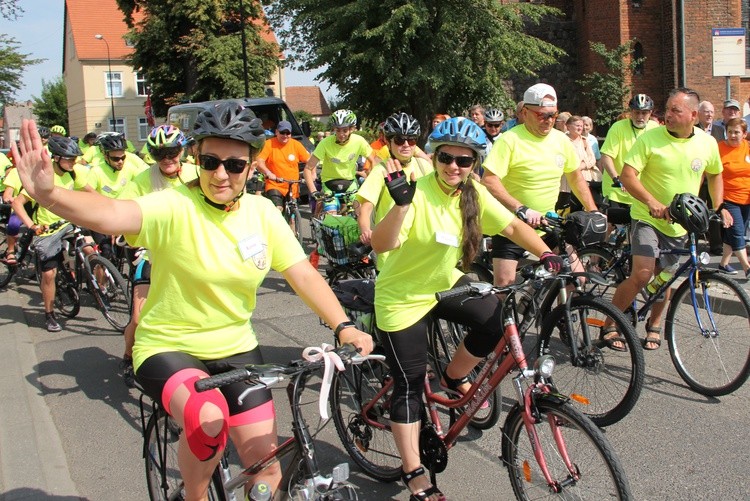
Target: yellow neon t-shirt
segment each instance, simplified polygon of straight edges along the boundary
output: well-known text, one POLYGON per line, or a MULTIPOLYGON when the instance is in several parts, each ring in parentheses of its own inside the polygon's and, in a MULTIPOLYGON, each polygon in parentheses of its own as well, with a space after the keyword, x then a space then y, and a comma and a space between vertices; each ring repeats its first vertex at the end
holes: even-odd
MULTIPOLYGON (((624 158, 636 141, 638 137, 646 131, 658 127, 658 125, 654 120, 649 120, 643 129, 634 128, 629 117, 616 122, 609 130, 600 151, 601 154, 609 156, 613 161, 616 172, 621 175, 624 164, 624 158)), ((613 182, 612 178, 606 171, 606 169, 602 169, 602 194, 612 200, 621 203, 632 204, 633 199, 630 194, 612 186, 613 182)))
POLYGON ((483 167, 498 177, 507 191, 522 204, 543 214, 554 209, 560 192, 560 178, 565 173, 574 171, 580 166, 580 161, 569 138, 559 130, 552 129, 548 135, 541 137, 531 134, 524 125, 515 127, 503 134, 495 141, 483 167))
POLYGON ((165 184, 164 188, 173 188, 189 182, 197 178, 197 166, 182 162, 180 174, 174 178, 168 178, 162 175, 156 163, 138 174, 118 193, 116 198, 123 199, 133 199, 145 195, 154 191, 154 177, 157 177, 157 181, 163 181, 165 184))
POLYGON ((88 184, 96 191, 110 198, 116 198, 119 192, 137 175, 143 171, 148 169, 148 165, 141 159, 134 154, 125 152, 126 157, 122 169, 118 171, 109 166, 103 158, 101 162, 95 163, 90 169, 88 177, 88 184))
MULTIPOLYGON (((669 206, 675 194, 689 192, 697 196, 704 170, 710 174, 720 174, 723 169, 717 143, 713 137, 694 127, 694 135, 689 138, 676 138, 669 133, 664 125, 644 132, 639 137, 624 159, 624 163, 632 167, 640 174, 639 178, 644 188, 662 204, 669 206)), ((672 224, 662 219, 655 219, 649 213, 648 206, 633 197, 631 213, 633 219, 646 222, 667 236, 675 237, 684 235, 686 231, 678 224, 672 224)))
POLYGON ((136 370, 143 361, 154 354, 169 351, 181 351, 205 360, 217 359, 254 349, 258 343, 250 321, 256 304, 256 291, 270 268, 281 272, 307 257, 280 213, 269 200, 262 197, 245 196, 240 201, 238 210, 227 212, 219 211, 206 203, 198 187, 180 186, 176 188, 154 193, 136 199, 143 212, 143 225, 134 242, 136 246, 148 248, 153 265, 150 289, 137 330, 133 356, 136 370))
POLYGON ((321 176, 321 181, 324 183, 333 179, 354 180, 356 175, 357 167, 357 161, 360 156, 367 157, 372 153, 371 147, 363 137, 356 134, 351 134, 349 140, 343 145, 337 144, 335 135, 328 136, 319 142, 312 154, 322 162, 321 176))
POLYGON ((0 179, 4 178, 6 174, 6 170, 13 164, 10 160, 4 153, 0 152, 0 179))
POLYGON ((21 190, 22 185, 18 171, 16 168, 8 170, 2 184, 2 188, 3 192, 7 187, 13 187, 13 197, 17 196, 21 190))
MULTIPOLYGON (((375 308, 378 327, 388 332, 405 329, 424 317, 436 304, 435 293, 451 288, 463 274, 456 266, 461 257, 461 241, 462 223, 459 205, 460 197, 451 197, 442 191, 435 176, 429 175, 418 180, 414 198, 400 230, 399 239, 400 247, 392 250, 382 267, 376 283, 375 308)), ((515 216, 497 201, 484 187, 475 181, 480 209, 480 225, 484 234, 493 235, 501 233, 511 222, 515 216)))
MULTIPOLYGON (((75 164, 73 168, 74 177, 68 172, 64 172, 62 176, 56 174, 53 179, 55 186, 70 190, 82 190, 86 185, 87 167, 81 165, 75 164)), ((41 206, 38 206, 34 214, 33 221, 40 226, 49 226, 64 219, 41 206)), ((37 203, 25 190, 21 190, 21 193, 35 204, 37 203)), ((60 228, 52 233, 55 233, 63 228, 60 228)))

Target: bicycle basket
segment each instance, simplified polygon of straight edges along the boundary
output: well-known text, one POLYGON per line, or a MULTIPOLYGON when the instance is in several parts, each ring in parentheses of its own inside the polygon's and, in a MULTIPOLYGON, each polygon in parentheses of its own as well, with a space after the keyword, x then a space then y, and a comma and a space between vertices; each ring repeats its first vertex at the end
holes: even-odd
POLYGON ((313 226, 315 230, 316 239, 318 243, 318 252, 323 255, 334 264, 348 264, 354 262, 360 258, 351 254, 348 249, 348 245, 359 241, 359 228, 355 219, 349 216, 339 216, 327 215, 321 220, 313 219, 313 226))
POLYGON ((332 289, 342 307, 358 329, 370 334, 374 334, 374 309, 375 281, 366 279, 352 279, 341 281, 332 285, 332 289))
POLYGON ((607 219, 603 214, 592 212, 579 211, 574 212, 567 216, 565 223, 565 236, 566 242, 576 247, 583 247, 602 242, 605 240, 607 228, 607 219))

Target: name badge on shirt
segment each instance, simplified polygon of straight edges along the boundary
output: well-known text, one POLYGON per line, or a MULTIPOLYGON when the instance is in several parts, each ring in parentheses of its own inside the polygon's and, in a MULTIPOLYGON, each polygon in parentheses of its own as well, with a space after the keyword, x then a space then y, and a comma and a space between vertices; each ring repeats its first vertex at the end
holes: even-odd
POLYGON ((263 243, 259 235, 252 235, 243 239, 238 242, 238 247, 241 254, 243 260, 247 260, 259 254, 264 252, 264 248, 263 243))
POLYGON ((458 248, 459 244, 458 236, 444 232, 438 231, 436 234, 436 241, 442 244, 458 248))

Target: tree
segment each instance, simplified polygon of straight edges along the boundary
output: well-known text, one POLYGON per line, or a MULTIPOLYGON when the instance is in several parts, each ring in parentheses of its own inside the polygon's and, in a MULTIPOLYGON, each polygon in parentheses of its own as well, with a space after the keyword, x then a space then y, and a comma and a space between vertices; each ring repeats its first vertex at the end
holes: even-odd
POLYGON ((609 127, 625 109, 624 104, 633 91, 632 80, 632 74, 636 67, 643 62, 645 58, 636 59, 632 57, 632 48, 633 40, 624 43, 612 50, 608 50, 604 44, 599 42, 590 42, 590 49, 596 54, 601 56, 608 71, 603 73, 597 72, 586 74, 577 82, 582 86, 584 95, 590 98, 595 107, 596 122, 609 127))
POLYGON ((314 136, 319 132, 327 130, 327 126, 323 123, 315 118, 310 112, 302 110, 298 110, 293 112, 298 123, 306 122, 310 123, 311 130, 311 134, 314 136))
POLYGON ((22 87, 22 77, 25 67, 43 62, 45 59, 30 59, 28 54, 24 54, 19 52, 20 43, 13 38, 0 34, 0 104, 5 104, 11 102, 13 95, 22 87))
POLYGON ((242 37, 240 7, 245 15, 246 50, 248 65, 247 79, 251 96, 264 96, 264 85, 278 64, 279 51, 277 45, 264 41, 261 35, 263 14, 260 5, 253 0, 184 0, 177 2, 170 0, 116 0, 131 30, 127 38, 135 45, 130 64, 144 75, 150 87, 152 102, 156 116, 165 116, 168 107, 179 102, 198 101, 244 96, 244 85, 241 35, 242 37), (140 18, 136 23, 134 15, 139 12, 140 18))
POLYGON ((69 129, 67 103, 66 86, 61 76, 51 82, 42 81, 42 89, 40 97, 33 96, 34 106, 34 113, 38 118, 39 123, 47 126, 58 125, 64 126, 67 130, 69 129))
POLYGON ((271 0, 269 17, 289 59, 300 69, 307 70, 326 67, 318 77, 337 86, 346 105, 363 117, 377 122, 396 111, 409 112, 426 125, 434 112, 461 113, 474 103, 510 104, 503 82, 515 75, 533 76, 537 70, 555 61, 563 52, 550 44, 524 33, 525 22, 538 24, 545 15, 552 15, 560 11, 540 5, 528 3, 502 4, 496 0, 458 1, 359 0, 355 2, 340 0, 271 0))
POLYGON ((19 0, 0 0, 0 17, 10 20, 14 20, 18 18, 23 12, 22 8, 19 4, 19 0))

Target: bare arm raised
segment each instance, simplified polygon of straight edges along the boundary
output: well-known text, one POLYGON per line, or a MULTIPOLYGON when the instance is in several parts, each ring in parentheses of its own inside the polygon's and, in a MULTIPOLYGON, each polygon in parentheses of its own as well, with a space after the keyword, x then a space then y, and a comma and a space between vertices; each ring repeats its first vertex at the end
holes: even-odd
POLYGON ((137 203, 131 200, 118 200, 108 198, 96 193, 67 190, 54 185, 55 174, 51 159, 38 134, 36 123, 32 120, 23 120, 20 132, 19 146, 11 145, 14 158, 24 189, 42 206, 73 223, 104 234, 136 234, 140 232, 142 223, 142 212, 137 203))

